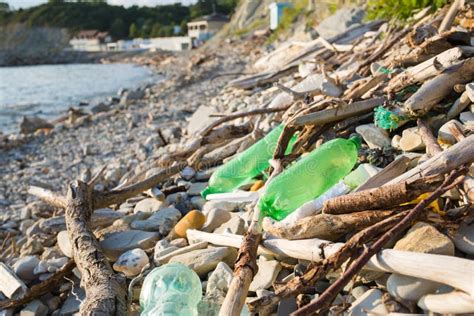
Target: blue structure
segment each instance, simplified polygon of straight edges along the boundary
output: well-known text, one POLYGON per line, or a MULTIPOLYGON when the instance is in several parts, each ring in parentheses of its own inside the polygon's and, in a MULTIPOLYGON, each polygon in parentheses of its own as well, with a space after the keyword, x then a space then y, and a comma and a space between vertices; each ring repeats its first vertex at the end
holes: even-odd
POLYGON ((275 30, 278 26, 283 16, 285 8, 292 7, 292 3, 282 2, 274 2, 269 5, 270 15, 270 28, 271 30, 275 30))

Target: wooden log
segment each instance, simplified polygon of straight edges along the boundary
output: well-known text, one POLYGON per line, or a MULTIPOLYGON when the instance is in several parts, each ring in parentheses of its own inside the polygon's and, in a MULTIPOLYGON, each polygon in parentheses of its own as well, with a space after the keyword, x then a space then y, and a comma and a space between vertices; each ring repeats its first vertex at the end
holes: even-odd
POLYGON ((295 239, 318 238, 329 240, 335 240, 348 233, 359 230, 374 224, 394 214, 394 211, 367 211, 354 213, 338 215, 328 214, 319 214, 307 217, 299 220, 295 223, 291 225, 284 225, 265 217, 263 223, 263 227, 266 232, 273 236, 290 240, 295 239))
POLYGON ((408 180, 408 179, 413 180, 419 179, 423 177, 428 177, 446 173, 457 168, 462 165, 474 162, 474 135, 470 135, 460 142, 452 146, 446 150, 432 157, 424 162, 392 180, 387 183, 387 185, 402 182, 408 180))
MULTIPOLYGON (((474 289, 472 280, 466 277, 466 271, 472 271, 474 264, 472 260, 449 256, 404 251, 391 249, 386 249, 381 251, 370 259, 364 269, 375 271, 394 273, 425 279, 449 285, 455 288, 465 291, 474 297, 474 289), (452 269, 445 269, 445 267, 452 267, 452 269)), ((309 239, 294 240, 280 239, 279 238, 262 240, 262 244, 259 248, 262 254, 276 254, 293 258, 317 262, 334 254, 345 244, 343 243, 334 243, 330 241, 317 238, 309 239)), ((195 230, 188 230, 187 234, 191 242, 206 241, 217 246, 225 246, 239 248, 242 241, 242 236, 231 234, 214 234, 202 232, 195 230)))
POLYGON ((460 114, 466 107, 470 105, 472 101, 469 97, 468 92, 463 92, 461 96, 457 99, 449 110, 446 116, 446 121, 448 121, 454 118, 460 114))
POLYGON ((376 209, 382 209, 391 208, 398 205, 412 201, 422 194, 428 192, 434 191, 441 182, 440 178, 436 179, 419 179, 414 181, 397 183, 363 191, 360 191, 340 196, 327 200, 324 204, 322 212, 326 214, 341 214, 376 209))
POLYGON ((459 10, 464 6, 465 0, 455 0, 451 5, 447 13, 443 19, 438 29, 438 33, 442 33, 449 30, 451 27, 459 10))
POLYGON ((94 234, 89 227, 89 222, 92 212, 92 207, 91 192, 86 183, 78 181, 70 185, 67 196, 66 218, 66 222, 69 239, 73 248, 74 260, 81 274, 81 284, 84 288, 86 293, 86 300, 81 304, 80 313, 83 315, 126 315, 127 311, 126 287, 125 280, 120 278, 114 273, 110 264, 102 252, 99 244, 94 234))
POLYGON ((322 125, 328 123, 339 121, 350 117, 362 114, 368 112, 372 111, 376 106, 381 105, 387 100, 383 97, 380 97, 367 100, 355 102, 347 105, 348 106, 339 106, 338 108, 325 110, 300 116, 295 119, 293 123, 294 126, 313 125, 322 125))
POLYGON ((431 110, 434 106, 451 92, 456 84, 471 82, 474 78, 474 58, 470 58, 452 66, 441 74, 426 82, 408 99, 404 102, 403 110, 407 113, 414 116, 420 116, 424 115, 431 110))
POLYGON ((370 189, 379 187, 383 185, 389 181, 399 176, 404 173, 407 169, 411 161, 411 159, 405 156, 403 156, 398 158, 391 163, 387 166, 381 171, 369 179, 364 183, 355 189, 354 192, 357 192, 370 189))
POLYGON ((455 314, 472 315, 474 312, 474 297, 460 291, 454 291, 449 293, 441 294, 429 294, 424 296, 418 301, 417 305, 423 309, 431 312, 445 315, 446 314, 455 314))
POLYGON ((371 76, 367 81, 353 89, 345 93, 344 99, 349 100, 353 100, 358 99, 371 89, 375 87, 381 83, 387 78, 388 78, 388 74, 382 74, 382 73, 375 76, 371 76))
POLYGON ((388 93, 396 92, 408 86, 426 81, 426 80, 439 74, 440 70, 448 68, 458 63, 462 59, 466 57, 470 57, 474 55, 474 47, 466 46, 461 46, 449 49, 415 66, 409 68, 397 75, 392 79, 390 81, 384 91, 388 93))

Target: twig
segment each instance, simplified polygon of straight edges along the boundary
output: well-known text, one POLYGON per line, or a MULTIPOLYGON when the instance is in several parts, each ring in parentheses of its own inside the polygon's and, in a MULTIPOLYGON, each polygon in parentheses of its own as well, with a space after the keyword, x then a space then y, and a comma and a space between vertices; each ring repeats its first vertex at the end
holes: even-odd
POLYGON ((18 307, 24 305, 33 300, 45 294, 50 293, 59 286, 59 282, 68 275, 70 274, 75 266, 75 262, 73 260, 69 260, 62 268, 55 272, 56 273, 46 280, 38 284, 31 287, 21 298, 17 299, 12 299, 0 301, 0 310, 18 307))
POLYGON ((463 167, 458 170, 453 171, 437 189, 427 198, 418 203, 406 216, 387 232, 383 234, 380 238, 371 245, 365 248, 362 253, 349 267, 338 280, 337 280, 314 301, 293 313, 290 315, 295 316, 311 315, 326 309, 345 285, 351 280, 353 276, 357 274, 370 259, 374 255, 381 250, 384 245, 389 241, 411 225, 411 224, 426 207, 447 191, 458 184, 460 181, 459 177, 467 172, 467 168, 463 167))
POLYGON ((421 119, 417 119, 417 123, 421 137, 426 147, 426 152, 429 158, 437 154, 442 152, 442 149, 433 135, 429 127, 426 123, 426 122, 421 119))
MULTIPOLYGON (((92 208, 95 209, 103 208, 111 205, 121 203, 130 198, 155 186, 169 178, 171 176, 181 171, 185 166, 185 164, 176 164, 153 175, 142 181, 119 189, 99 194, 95 192, 92 197, 92 208)), ((36 196, 47 203, 55 207, 66 208, 67 204, 67 199, 63 196, 46 189, 34 186, 30 186, 28 193, 36 196)))
MULTIPOLYGON (((236 316, 240 315, 247 296, 248 290, 251 282, 258 271, 258 267, 256 261, 257 252, 259 244, 262 238, 262 229, 261 222, 263 215, 257 203, 254 208, 254 212, 252 220, 241 244, 235 264, 234 275, 228 291, 219 313, 220 316, 236 316)), ((274 169, 271 176, 267 181, 268 184, 276 175, 282 171, 282 167, 280 161, 273 161, 274 169)))
POLYGON ((306 289, 314 284, 331 270, 339 268, 342 264, 356 253, 363 245, 395 224, 409 212, 404 210, 404 212, 394 215, 379 222, 361 231, 353 236, 340 249, 330 256, 319 263, 312 263, 308 268, 304 275, 294 278, 284 285, 278 287, 276 293, 263 297, 248 304, 251 311, 259 311, 262 309, 267 310, 281 299, 301 293, 306 289))
POLYGON ((443 19, 440 26, 439 25, 438 32, 441 33, 447 31, 451 28, 452 23, 453 23, 459 9, 461 9, 464 5, 465 0, 455 0, 451 5, 448 12, 443 19))
POLYGON ((287 107, 271 108, 265 108, 253 110, 251 111, 232 114, 225 116, 215 121, 201 131, 201 136, 205 136, 209 134, 214 128, 226 122, 234 120, 240 118, 249 116, 253 116, 257 115, 274 113, 279 112, 285 111, 291 106, 285 106, 287 107))

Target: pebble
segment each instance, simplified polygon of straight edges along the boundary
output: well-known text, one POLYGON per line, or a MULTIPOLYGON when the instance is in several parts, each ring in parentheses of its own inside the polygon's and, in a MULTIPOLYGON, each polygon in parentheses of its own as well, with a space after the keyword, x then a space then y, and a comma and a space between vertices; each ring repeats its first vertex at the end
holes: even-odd
POLYGON ((425 149, 425 145, 423 141, 419 132, 419 130, 416 126, 412 128, 405 129, 402 133, 402 136, 400 140, 400 148, 404 151, 408 152, 413 151, 417 151, 425 149))
POLYGON ((17 276, 24 280, 28 281, 35 280, 37 277, 34 272, 35 267, 37 266, 40 261, 37 256, 25 256, 27 257, 20 258, 13 266, 13 270, 17 276))
POLYGON ((233 272, 231 268, 224 262, 220 262, 215 269, 210 275, 207 282, 205 299, 214 301, 222 305, 222 303, 228 290, 233 277, 233 272))
POLYGON ((171 258, 169 262, 178 262, 183 264, 189 267, 195 271, 200 277, 204 277, 207 273, 215 269, 219 263, 219 262, 224 261, 225 258, 231 256, 232 252, 230 248, 224 247, 217 247, 215 248, 201 249, 188 252, 171 258))
POLYGON ((202 191, 207 187, 207 182, 195 182, 191 184, 187 192, 188 195, 191 196, 200 196, 202 191))
POLYGON ((148 231, 158 232, 162 236, 166 236, 173 228, 181 217, 181 212, 177 209, 173 207, 169 207, 160 210, 154 213, 148 219, 144 220, 137 220, 132 222, 130 226, 133 229, 148 231))
POLYGON ((122 254, 114 264, 112 268, 116 271, 121 272, 127 277, 131 278, 139 274, 145 266, 149 263, 149 259, 145 251, 139 248, 137 248, 128 251, 122 254))
POLYGON ((447 255, 454 255, 454 244, 449 238, 441 233, 435 227, 423 222, 417 222, 406 234, 406 235, 395 244, 394 249, 399 250, 409 251, 434 254, 447 255))
POLYGON ((228 233, 232 234, 243 235, 245 232, 245 221, 241 218, 238 216, 233 216, 231 219, 220 226, 213 232, 218 233, 228 233))
POLYGON ((454 237, 454 243, 457 248, 467 254, 474 255, 474 221, 470 223, 464 222, 460 224, 459 228, 454 237))
POLYGON ((208 213, 206 217, 206 221, 203 226, 202 231, 211 233, 212 232, 217 228, 228 221, 232 218, 231 213, 228 211, 223 209, 213 208, 208 213))
POLYGON ((148 249, 153 247, 160 236, 158 233, 153 232, 149 232, 137 230, 129 230, 120 232, 112 233, 106 238, 100 242, 100 244, 105 255, 112 261, 116 261, 121 254, 128 250, 134 249, 135 248, 148 249))
POLYGON ((238 209, 239 205, 238 203, 222 201, 210 201, 206 202, 202 209, 202 212, 206 215, 213 209, 215 209, 224 210, 228 212, 232 212, 238 209))
POLYGON ((141 212, 157 212, 160 208, 162 206, 163 202, 153 198, 147 198, 137 203, 134 208, 134 213, 141 212))
POLYGON ((451 120, 446 123, 442 125, 438 131, 438 142, 442 144, 452 145, 456 143, 457 141, 456 139, 451 132, 449 128, 450 123, 451 124, 455 124, 462 132, 465 128, 463 126, 459 121, 455 120, 451 120))
POLYGON ((441 285, 441 284, 434 282, 417 278, 396 274, 392 274, 388 279, 386 285, 387 290, 392 296, 397 297, 403 300, 413 301, 417 301, 423 296, 427 294, 434 293, 441 285))
POLYGON ((389 312, 383 302, 383 292, 377 289, 370 289, 352 303, 352 305, 345 315, 350 316, 366 316, 372 312, 378 315, 387 315, 389 312))
POLYGON ((46 316, 48 313, 48 307, 41 302, 40 300, 36 299, 27 304, 20 312, 20 316, 46 316))
POLYGON ((67 231, 62 231, 58 233, 57 238, 57 243, 60 250, 64 255, 70 258, 74 257, 73 256, 73 251, 72 246, 69 239, 67 231))
POLYGON ((196 172, 194 169, 188 166, 186 166, 181 172, 181 177, 185 180, 189 181, 190 180, 195 176, 196 172))
POLYGON ((367 124, 363 125, 356 126, 356 132, 361 135, 364 140, 370 148, 379 148, 388 147, 391 145, 391 141, 386 131, 378 127, 373 124, 367 124))
POLYGON ((464 112, 460 113, 460 120, 468 129, 473 130, 474 128, 474 113, 469 111, 470 112, 464 112))
POLYGON ((278 261, 274 260, 262 260, 262 256, 257 263, 258 267, 258 271, 250 285, 249 290, 254 292, 260 289, 266 289, 270 287, 276 279, 281 269, 281 265, 278 261))
POLYGON ((198 230, 202 228, 205 222, 206 218, 206 216, 201 212, 197 210, 192 210, 183 217, 174 227, 173 231, 175 235, 176 236, 182 238, 186 238, 186 231, 189 229, 196 229, 198 230))

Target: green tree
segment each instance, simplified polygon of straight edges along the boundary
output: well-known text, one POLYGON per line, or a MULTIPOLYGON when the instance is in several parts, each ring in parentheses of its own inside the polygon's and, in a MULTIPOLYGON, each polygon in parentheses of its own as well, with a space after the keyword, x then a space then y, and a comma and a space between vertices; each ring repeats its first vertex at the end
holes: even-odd
POLYGON ((122 38, 127 37, 128 33, 126 24, 124 22, 121 18, 116 18, 112 23, 110 26, 110 34, 115 38, 122 38))
POLYGON ((129 28, 129 38, 135 38, 139 37, 139 32, 137 27, 135 23, 132 23, 129 28))
POLYGON ((152 27, 151 34, 150 32, 150 37, 159 37, 160 31, 162 26, 161 24, 157 22, 158 23, 154 23, 152 27))

